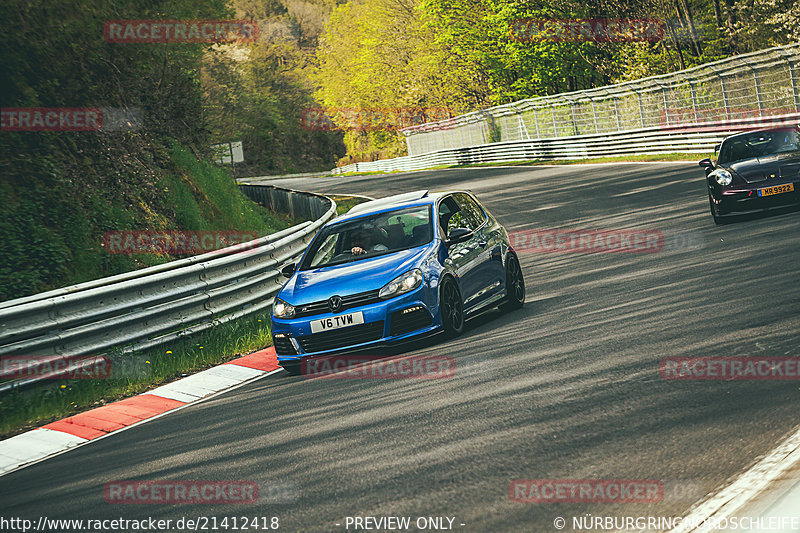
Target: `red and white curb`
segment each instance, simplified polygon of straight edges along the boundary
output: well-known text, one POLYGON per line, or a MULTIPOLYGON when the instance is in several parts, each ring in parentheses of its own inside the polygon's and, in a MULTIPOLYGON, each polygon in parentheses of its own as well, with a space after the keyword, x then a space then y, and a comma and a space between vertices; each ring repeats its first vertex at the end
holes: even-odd
POLYGON ((57 421, 0 442, 0 476, 114 433, 142 423, 279 371, 274 348, 268 348, 242 357, 141 394, 57 421))

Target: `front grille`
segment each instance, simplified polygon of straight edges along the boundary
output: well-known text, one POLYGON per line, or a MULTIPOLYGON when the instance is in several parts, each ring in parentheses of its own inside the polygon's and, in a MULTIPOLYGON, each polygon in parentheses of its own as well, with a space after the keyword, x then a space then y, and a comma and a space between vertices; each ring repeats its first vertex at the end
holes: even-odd
MULTIPOLYGON (((345 310, 351 308, 374 303, 381 301, 378 295, 381 290, 378 289, 347 296, 342 296, 342 306, 341 310, 345 310)), ((327 300, 301 305, 295 307, 295 317, 300 317, 309 316, 331 312, 327 300)))
POLYGON ((384 323, 383 321, 369 323, 303 336, 297 339, 304 351, 310 353, 336 349, 359 344, 380 339, 383 335, 384 323))
POLYGON ((392 336, 405 334, 431 325, 432 321, 431 316, 425 308, 421 306, 395 312, 391 316, 390 333, 392 336))
POLYGON ((273 344, 275 348, 277 355, 297 355, 297 352, 294 347, 289 337, 285 335, 279 335, 273 337, 273 344))

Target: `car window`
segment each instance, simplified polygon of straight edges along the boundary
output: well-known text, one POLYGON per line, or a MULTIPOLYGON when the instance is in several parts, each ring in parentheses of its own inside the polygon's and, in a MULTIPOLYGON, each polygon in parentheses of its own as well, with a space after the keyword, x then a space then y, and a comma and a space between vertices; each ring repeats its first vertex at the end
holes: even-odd
POLYGON ((471 196, 465 193, 459 193, 454 195, 456 200, 467 218, 469 219, 471 225, 471 229, 475 229, 481 226, 487 218, 485 213, 482 209, 471 196))
POLYGON ((395 210, 377 214, 364 216, 353 220, 330 225, 323 228, 314 239, 299 269, 303 270, 356 261, 369 257, 391 253, 423 245, 431 242, 433 233, 432 229, 431 208, 428 204, 395 210))
POLYGON ((451 195, 442 200, 439 207, 439 221, 445 237, 449 235, 452 230, 458 228, 466 228, 474 231, 476 227, 468 217, 467 213, 463 210, 455 198, 451 195))
POLYGON ((336 254, 337 244, 342 233, 335 233, 328 236, 319 247, 317 252, 312 259, 310 263, 310 267, 316 267, 321 264, 329 262, 336 254))
POLYGON ((797 152, 800 148, 800 136, 796 130, 786 130, 763 131, 738 136, 723 143, 718 160, 718 164, 725 164, 743 160, 791 152, 797 152))

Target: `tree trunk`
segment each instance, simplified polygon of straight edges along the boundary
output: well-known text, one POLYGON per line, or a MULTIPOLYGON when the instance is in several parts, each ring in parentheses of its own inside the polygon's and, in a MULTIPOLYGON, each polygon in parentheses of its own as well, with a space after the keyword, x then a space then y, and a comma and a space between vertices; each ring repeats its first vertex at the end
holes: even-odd
POLYGON ((723 31, 723 23, 721 9, 720 0, 713 0, 714 17, 715 17, 716 26, 719 31, 723 31))
POLYGON ((731 54, 735 54, 737 51, 737 44, 735 27, 736 23, 735 0, 725 0, 726 22, 728 34, 728 42, 731 54))
POLYGON ((686 18, 692 42, 696 52, 698 56, 702 55, 699 41, 696 30, 694 25, 693 20, 692 14, 687 0, 680 0, 683 8, 684 13, 686 18))
POLYGON ((667 24, 667 27, 674 43, 676 49, 678 53, 681 70, 685 70, 686 66, 680 45, 676 35, 671 25, 667 24))

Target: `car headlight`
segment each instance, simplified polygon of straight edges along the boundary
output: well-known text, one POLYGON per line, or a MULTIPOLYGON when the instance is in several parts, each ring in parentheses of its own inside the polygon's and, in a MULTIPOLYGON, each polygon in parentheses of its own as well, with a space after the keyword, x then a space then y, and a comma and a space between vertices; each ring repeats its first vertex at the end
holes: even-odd
POLYGON ((272 307, 272 313, 274 317, 279 318, 290 318, 294 317, 295 313, 295 308, 291 305, 276 297, 272 307))
POLYGON ((420 286, 424 279, 421 270, 417 269, 413 269, 399 276, 384 286, 379 293, 379 297, 385 299, 391 298, 408 292, 415 289, 420 286))
POLYGON ((717 169, 711 173, 716 181, 720 185, 725 186, 729 185, 732 181, 733 177, 729 171, 722 169, 717 169))

